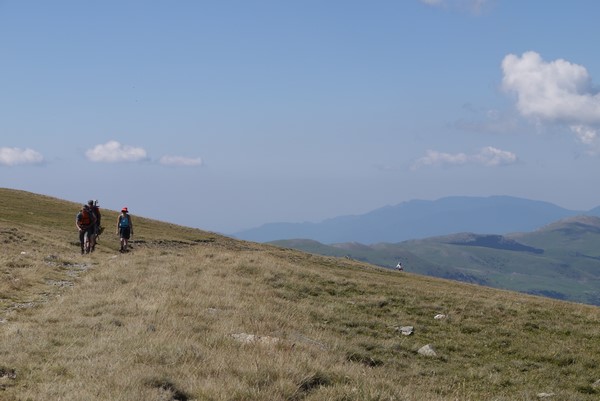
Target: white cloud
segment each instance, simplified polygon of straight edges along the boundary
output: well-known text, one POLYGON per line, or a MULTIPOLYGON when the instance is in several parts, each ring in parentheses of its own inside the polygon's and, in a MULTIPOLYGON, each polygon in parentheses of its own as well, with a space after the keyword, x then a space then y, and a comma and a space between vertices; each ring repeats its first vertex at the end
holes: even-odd
POLYGON ((582 143, 590 145, 596 143, 598 140, 598 134, 596 129, 587 126, 581 125, 574 125, 570 127, 572 131, 576 136, 582 143))
POLYGON ((518 161, 517 156, 513 153, 489 146, 481 149, 478 153, 471 155, 463 153, 450 154, 433 150, 428 150, 425 156, 417 160, 411 167, 412 171, 422 167, 433 166, 461 165, 472 164, 490 167, 513 164, 518 161))
POLYGON ((516 93, 518 111, 524 116, 550 122, 564 122, 572 124, 600 124, 600 95, 593 90, 590 76, 585 67, 560 59, 550 62, 544 61, 538 53, 531 51, 524 53, 521 57, 511 54, 507 55, 502 62, 503 78, 503 86, 505 90, 516 93))
POLYGON ((25 149, 4 147, 0 147, 0 165, 12 166, 26 164, 38 164, 43 163, 44 159, 42 155, 38 152, 29 148, 25 149))
POLYGON ((538 124, 557 124, 563 127, 567 125, 578 141, 588 148, 588 153, 594 155, 600 155, 600 140, 599 136, 600 122, 600 94, 593 86, 591 77, 585 67, 560 59, 550 62, 544 61, 538 53, 531 51, 524 53, 521 57, 511 54, 507 55, 502 62, 504 90, 515 93, 517 101, 516 106, 520 114, 533 120, 538 124))
POLYGON ((106 143, 97 145, 92 149, 85 152, 86 156, 90 161, 97 162, 115 163, 122 162, 133 162, 147 160, 147 152, 142 148, 125 145, 113 140, 106 143))
POLYGON ((516 163, 518 159, 515 153, 498 149, 494 147, 489 146, 480 150, 478 154, 471 156, 471 160, 476 163, 481 165, 493 167, 494 166, 507 165, 516 163))
POLYGON ((600 155, 600 136, 597 128, 592 127, 584 125, 573 125, 569 127, 577 139, 577 140, 588 147, 588 154, 593 155, 600 155))
POLYGON ((171 166, 184 166, 188 167, 199 166, 203 163, 201 157, 195 158, 190 158, 179 156, 165 155, 159 159, 160 164, 171 166))
POLYGON ((413 170, 423 167, 427 166, 440 165, 459 165, 466 164, 468 160, 468 156, 464 153, 452 154, 440 152, 433 150, 427 150, 426 155, 415 162, 412 166, 413 170))

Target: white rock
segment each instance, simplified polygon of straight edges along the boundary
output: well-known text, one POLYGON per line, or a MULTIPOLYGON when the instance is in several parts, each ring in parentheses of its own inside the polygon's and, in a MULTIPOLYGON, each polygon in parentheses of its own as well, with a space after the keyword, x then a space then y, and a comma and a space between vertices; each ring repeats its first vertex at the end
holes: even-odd
POLYGON ((441 320, 446 318, 446 315, 442 314, 438 314, 434 316, 434 319, 437 320, 441 320))
POLYGON ((257 343, 267 345, 273 345, 279 342, 281 340, 278 338, 267 336, 260 336, 252 334, 242 333, 237 334, 233 334, 230 336, 238 341, 247 344, 253 343, 257 343))
POLYGON ((421 355, 432 357, 438 356, 434 349, 430 344, 427 344, 419 349, 418 352, 421 355))
POLYGON ((400 331, 402 335, 406 335, 407 336, 412 335, 414 331, 414 327, 412 326, 403 326, 405 327, 400 327, 399 330, 400 331))

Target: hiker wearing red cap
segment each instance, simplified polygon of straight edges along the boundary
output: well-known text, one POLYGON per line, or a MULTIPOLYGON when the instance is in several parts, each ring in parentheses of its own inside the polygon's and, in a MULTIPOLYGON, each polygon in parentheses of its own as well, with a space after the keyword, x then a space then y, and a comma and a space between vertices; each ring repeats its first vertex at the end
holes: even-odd
POLYGON ((120 237, 120 252, 126 252, 128 247, 128 242, 129 238, 133 235, 133 226, 131 216, 129 215, 127 207, 125 207, 121 210, 121 214, 118 216, 117 227, 117 233, 120 237))

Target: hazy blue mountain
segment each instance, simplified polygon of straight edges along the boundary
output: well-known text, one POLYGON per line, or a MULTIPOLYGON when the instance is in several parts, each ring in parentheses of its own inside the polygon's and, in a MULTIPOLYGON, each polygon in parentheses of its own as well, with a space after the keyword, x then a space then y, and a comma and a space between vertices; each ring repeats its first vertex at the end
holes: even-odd
POLYGON ((283 239, 310 239, 326 244, 346 242, 357 242, 365 244, 372 244, 382 242, 398 242, 410 239, 416 239, 462 232, 501 234, 533 230, 544 225, 567 217, 584 214, 600 216, 600 206, 589 212, 568 210, 551 203, 506 196, 492 196, 490 197, 448 197, 433 201, 419 200, 412 200, 393 206, 387 206, 362 215, 343 216, 325 220, 319 223, 269 223, 260 227, 234 233, 234 237, 252 241, 265 242, 283 239))
POLYGON ((595 216, 600 217, 600 206, 597 207, 591 210, 587 213, 586 214, 593 216, 595 216))

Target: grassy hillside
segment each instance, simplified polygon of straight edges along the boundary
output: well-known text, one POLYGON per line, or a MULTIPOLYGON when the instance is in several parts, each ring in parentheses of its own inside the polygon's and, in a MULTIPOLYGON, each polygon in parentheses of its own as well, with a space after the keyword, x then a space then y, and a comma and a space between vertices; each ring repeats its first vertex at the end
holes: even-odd
POLYGON ((325 245, 312 241, 293 240, 275 241, 271 244, 331 256, 344 256, 386 267, 394 267, 399 260, 411 272, 505 289, 595 305, 600 304, 600 218, 588 216, 578 216, 565 219, 529 233, 510 234, 506 236, 463 233, 391 244, 382 243, 369 246, 354 243, 325 245))
MULTIPOLYGON (((0 189, 0 274, 0 400, 290 400, 436 400, 597 400, 600 393, 600 312, 598 308, 387 270, 347 259, 317 256, 288 249, 239 241, 209 233, 134 216, 136 227, 132 253, 119 254, 117 239, 108 228, 94 254, 81 256, 77 245, 74 218, 79 205, 24 192, 0 189), (430 344, 436 355, 421 355, 418 350, 430 344), (412 325, 415 333, 404 336, 399 328, 412 325)), ((116 213, 104 211, 107 220, 116 220, 116 213)))

